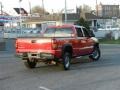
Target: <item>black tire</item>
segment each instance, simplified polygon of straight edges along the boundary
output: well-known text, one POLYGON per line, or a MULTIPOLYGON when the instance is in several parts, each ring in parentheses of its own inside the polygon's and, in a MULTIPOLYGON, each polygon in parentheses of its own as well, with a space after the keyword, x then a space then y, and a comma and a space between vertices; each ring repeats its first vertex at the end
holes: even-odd
POLYGON ((25 61, 24 64, 26 67, 30 69, 35 68, 35 67, 37 63, 35 60, 31 61, 29 59, 25 61))
POLYGON ((94 50, 93 53, 88 57, 94 61, 98 61, 101 55, 101 53, 99 47, 95 46, 97 47, 94 47, 94 50))
POLYGON ((63 56, 63 64, 64 70, 69 70, 70 69, 71 59, 70 53, 66 52, 65 52, 63 56))

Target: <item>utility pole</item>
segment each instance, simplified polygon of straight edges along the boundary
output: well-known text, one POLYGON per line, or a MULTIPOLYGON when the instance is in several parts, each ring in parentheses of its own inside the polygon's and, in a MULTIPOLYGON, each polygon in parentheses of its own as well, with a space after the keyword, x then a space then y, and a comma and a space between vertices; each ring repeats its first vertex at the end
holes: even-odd
POLYGON ((19 22, 20 26, 19 24, 21 33, 22 35, 22 22, 21 9, 21 1, 23 0, 19 0, 19 16, 20 14, 19 18, 19 22))
MULTIPOLYGON (((1 17, 3 17, 3 12, 2 7, 3 9, 2 2, 0 2, 0 7, 1 13, 1 17)), ((0 27, 3 31, 4 29, 4 22, 0 23, 2 24, 0 27)), ((4 21, 4 20, 3 19, 3 21, 4 21)))
POLYGON ((2 6, 2 2, 0 2, 1 7, 0 5, 1 12, 1 16, 3 13, 2 6))
POLYGON ((42 4, 43 12, 43 17, 45 13, 44 8, 44 1, 42 0, 42 4))
POLYGON ((67 23, 67 1, 65 0, 65 23, 67 23))
POLYGON ((97 0, 96 1, 96 14, 98 17, 98 5, 97 0))
POLYGON ((28 0, 29 6, 29 11, 30 17, 32 13, 31 8, 31 4, 30 0, 28 0))

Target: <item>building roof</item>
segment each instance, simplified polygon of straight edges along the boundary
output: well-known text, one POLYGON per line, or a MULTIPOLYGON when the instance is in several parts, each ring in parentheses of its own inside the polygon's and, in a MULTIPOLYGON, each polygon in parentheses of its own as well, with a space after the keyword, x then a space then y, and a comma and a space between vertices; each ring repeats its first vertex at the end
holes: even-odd
POLYGON ((71 24, 65 24, 61 25, 56 25, 58 26, 54 25, 48 27, 53 28, 61 28, 66 27, 64 28, 68 27, 72 27, 83 28, 83 26, 71 24))
POLYGON ((103 5, 102 3, 102 6, 110 6, 115 7, 119 7, 119 5, 103 5))
POLYGON ((50 21, 59 21, 59 17, 57 16, 54 17, 50 15, 46 15, 44 16, 35 17, 31 16, 27 17, 26 18, 24 21, 24 23, 29 23, 27 22, 31 23, 29 22, 33 23, 37 22, 50 21))
POLYGON ((96 19, 100 19, 102 18, 91 13, 85 13, 85 17, 87 20, 96 19))
POLYGON ((14 8, 14 10, 18 13, 16 14, 20 14, 20 11, 21 9, 22 13, 21 11, 22 14, 26 14, 27 16, 28 12, 23 8, 14 8))
POLYGON ((120 18, 120 17, 103 17, 97 16, 93 14, 89 13, 85 13, 85 17, 87 20, 91 20, 102 19, 111 19, 116 18, 120 18))

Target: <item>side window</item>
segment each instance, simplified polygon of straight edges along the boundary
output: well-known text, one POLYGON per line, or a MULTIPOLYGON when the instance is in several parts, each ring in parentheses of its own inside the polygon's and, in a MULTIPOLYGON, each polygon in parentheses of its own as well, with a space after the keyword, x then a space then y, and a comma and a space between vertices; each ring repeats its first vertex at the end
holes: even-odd
POLYGON ((72 28, 61 28, 58 30, 56 30, 56 34, 66 34, 69 35, 67 34, 71 35, 73 32, 72 28))
POLYGON ((79 37, 83 37, 83 34, 81 28, 76 28, 78 38, 79 37))
POLYGON ((87 29, 85 28, 83 28, 83 30, 85 37, 90 37, 90 35, 87 29))

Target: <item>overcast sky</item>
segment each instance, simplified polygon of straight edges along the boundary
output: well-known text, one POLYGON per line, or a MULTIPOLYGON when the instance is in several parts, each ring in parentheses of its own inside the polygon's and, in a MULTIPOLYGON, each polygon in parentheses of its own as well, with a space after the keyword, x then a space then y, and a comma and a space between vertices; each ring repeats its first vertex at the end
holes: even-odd
MULTIPOLYGON (((44 0, 44 5, 45 9, 49 11, 50 13, 52 10, 52 9, 56 12, 62 10, 64 8, 64 4, 65 0, 44 0)), ((67 8, 70 9, 75 9, 76 6, 80 6, 81 5, 86 4, 92 7, 93 8, 95 8, 96 0, 67 0, 67 8)), ((19 0, 0 0, 3 4, 5 10, 9 11, 10 12, 12 8, 17 7, 19 7, 19 0)), ((21 6, 27 10, 28 12, 29 8, 29 3, 28 2, 30 1, 31 3, 31 5, 32 7, 36 5, 42 6, 42 0, 27 0, 22 0, 21 5, 21 6)), ((102 2, 104 4, 120 4, 119 2, 120 0, 98 0, 98 3, 102 2)))

